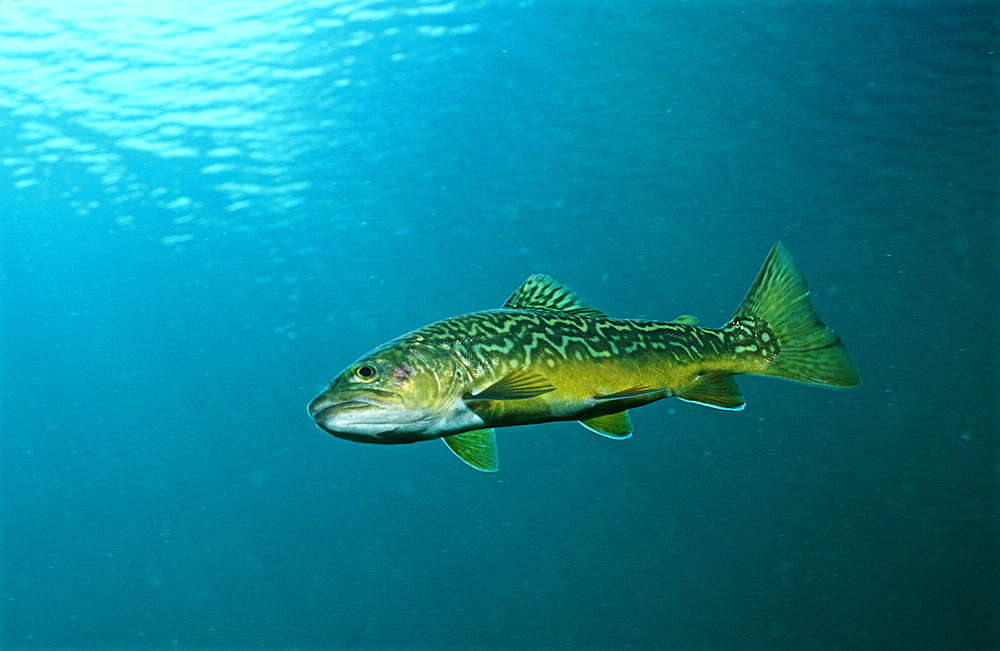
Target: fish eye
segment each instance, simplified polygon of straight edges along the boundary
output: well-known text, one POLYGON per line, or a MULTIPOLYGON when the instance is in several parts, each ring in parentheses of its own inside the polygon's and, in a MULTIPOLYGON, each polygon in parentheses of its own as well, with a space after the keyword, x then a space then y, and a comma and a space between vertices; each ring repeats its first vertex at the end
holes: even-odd
POLYGON ((363 364, 354 369, 354 378, 363 382, 369 382, 375 379, 377 375, 377 369, 373 366, 367 364, 363 364))

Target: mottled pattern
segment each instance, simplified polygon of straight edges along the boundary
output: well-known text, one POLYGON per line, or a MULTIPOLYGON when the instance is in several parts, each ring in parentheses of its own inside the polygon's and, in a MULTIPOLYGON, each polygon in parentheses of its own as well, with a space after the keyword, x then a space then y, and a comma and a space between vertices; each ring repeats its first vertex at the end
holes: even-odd
POLYGON ((576 362, 615 357, 649 361, 654 358, 658 364, 684 366, 707 361, 746 361, 755 366, 766 365, 778 352, 776 337, 763 322, 745 316, 720 331, 675 323, 615 319, 550 312, 501 309, 468 314, 440 321, 421 328, 389 344, 393 346, 428 344, 451 351, 462 360, 476 377, 502 374, 514 368, 534 367, 543 370, 565 361, 576 362))

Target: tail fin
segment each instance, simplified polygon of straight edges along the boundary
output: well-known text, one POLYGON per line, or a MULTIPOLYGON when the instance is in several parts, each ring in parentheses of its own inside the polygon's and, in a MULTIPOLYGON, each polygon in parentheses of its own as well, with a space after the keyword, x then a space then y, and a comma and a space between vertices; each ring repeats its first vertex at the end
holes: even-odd
POLYGON ((840 339, 821 322, 813 308, 805 280, 789 252, 779 241, 774 245, 750 290, 731 321, 733 323, 742 317, 761 320, 767 323, 777 339, 778 352, 762 374, 809 384, 843 388, 860 386, 861 382, 854 364, 840 339))

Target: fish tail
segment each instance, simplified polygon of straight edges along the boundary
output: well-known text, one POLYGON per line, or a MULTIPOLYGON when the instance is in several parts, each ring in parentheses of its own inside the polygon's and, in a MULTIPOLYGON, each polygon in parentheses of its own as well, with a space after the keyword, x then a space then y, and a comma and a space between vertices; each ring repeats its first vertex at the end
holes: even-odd
POLYGON ((774 245, 750 290, 726 329, 747 343, 736 350, 760 351, 770 358, 769 364, 753 373, 782 378, 807 384, 846 388, 859 386, 861 382, 856 368, 841 339, 824 325, 813 308, 805 280, 792 257, 784 246, 779 242, 774 245))

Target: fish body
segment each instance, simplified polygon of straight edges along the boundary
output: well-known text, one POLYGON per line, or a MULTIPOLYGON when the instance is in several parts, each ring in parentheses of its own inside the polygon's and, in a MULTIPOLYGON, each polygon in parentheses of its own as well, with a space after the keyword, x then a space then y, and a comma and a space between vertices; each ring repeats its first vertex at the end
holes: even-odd
POLYGON ((633 432, 627 410, 670 397, 728 410, 741 410, 745 403, 732 376, 746 373, 779 377, 808 384, 845 388, 861 384, 855 367, 840 338, 824 326, 813 309, 803 276, 782 244, 776 243, 743 302, 730 321, 720 329, 697 327, 694 317, 683 316, 671 322, 613 319, 585 304, 575 292, 542 274, 531 275, 501 308, 453 317, 427 325, 378 347, 347 368, 308 407, 317 425, 337 437, 364 442, 400 444, 441 437, 458 456, 477 469, 491 471, 498 468, 493 428, 573 420, 606 437, 626 438, 633 432))

